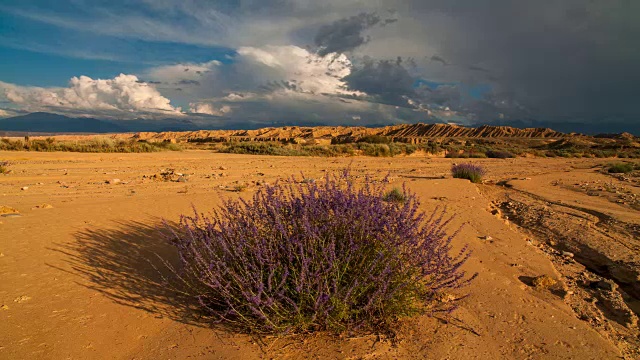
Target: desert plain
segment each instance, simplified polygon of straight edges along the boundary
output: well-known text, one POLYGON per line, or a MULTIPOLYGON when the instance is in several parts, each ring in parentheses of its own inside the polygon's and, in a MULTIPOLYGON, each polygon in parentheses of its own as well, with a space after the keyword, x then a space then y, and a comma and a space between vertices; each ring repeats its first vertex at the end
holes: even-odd
POLYGON ((0 152, 0 158, 11 162, 11 172, 0 176, 0 205, 4 208, 0 223, 0 359, 519 359, 640 359, 640 341, 637 314, 640 310, 640 178, 606 173, 610 159, 543 158, 485 159, 450 159, 419 154, 393 157, 286 157, 214 153, 202 150, 137 154, 0 152), (355 176, 389 177, 389 188, 406 186, 417 195, 425 212, 445 207, 448 214, 456 216, 449 231, 464 226, 453 242, 457 249, 467 244, 473 252, 464 269, 479 276, 455 297, 467 294, 453 314, 400 319, 395 337, 372 334, 342 335, 320 334, 257 338, 210 326, 190 316, 189 305, 165 286, 163 262, 176 258, 172 249, 160 234, 163 221, 174 222, 194 206, 203 213, 215 207, 225 198, 247 197, 266 184, 292 177, 320 180, 325 174, 349 168, 355 176), (452 163, 480 163, 488 172, 481 185, 450 177, 452 163))

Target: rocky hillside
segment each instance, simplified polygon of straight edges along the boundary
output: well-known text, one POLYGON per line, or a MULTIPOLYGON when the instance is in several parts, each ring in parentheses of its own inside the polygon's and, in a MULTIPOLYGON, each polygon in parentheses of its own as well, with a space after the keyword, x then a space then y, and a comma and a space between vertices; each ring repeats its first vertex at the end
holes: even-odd
POLYGON ((255 130, 226 130, 154 133, 150 132, 137 133, 133 136, 138 140, 157 141, 196 142, 217 142, 235 139, 242 141, 308 141, 314 139, 322 139, 343 138, 351 140, 356 140, 365 136, 378 135, 390 137, 395 141, 406 142, 420 142, 424 139, 437 138, 544 138, 558 139, 575 136, 574 134, 566 134, 546 128, 532 128, 522 129, 504 126, 483 126, 476 128, 445 124, 412 124, 408 125, 400 125, 377 128, 355 127, 296 127, 266 128, 255 130))

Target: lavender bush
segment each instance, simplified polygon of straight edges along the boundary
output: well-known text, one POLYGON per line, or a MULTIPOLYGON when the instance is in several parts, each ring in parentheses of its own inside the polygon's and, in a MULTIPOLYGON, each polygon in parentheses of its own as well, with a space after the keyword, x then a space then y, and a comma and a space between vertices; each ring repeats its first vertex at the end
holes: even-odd
POLYGON ((460 268, 469 255, 466 247, 455 255, 451 255, 451 236, 444 232, 450 221, 441 210, 429 216, 419 211, 416 196, 404 190, 405 203, 384 201, 384 186, 367 179, 357 186, 346 170, 339 175, 327 176, 323 181, 293 184, 277 183, 260 190, 249 200, 227 200, 211 215, 182 216, 178 228, 172 230, 172 242, 178 250, 182 268, 176 272, 205 312, 217 321, 254 333, 281 333, 326 330, 339 332, 348 329, 384 331, 399 317, 418 313, 452 310, 456 302, 439 301, 445 291, 461 287, 471 280, 460 268))
POLYGON ((458 178, 467 179, 474 183, 480 183, 482 180, 482 178, 485 174, 485 170, 481 166, 468 163, 453 165, 451 170, 453 178, 458 178))

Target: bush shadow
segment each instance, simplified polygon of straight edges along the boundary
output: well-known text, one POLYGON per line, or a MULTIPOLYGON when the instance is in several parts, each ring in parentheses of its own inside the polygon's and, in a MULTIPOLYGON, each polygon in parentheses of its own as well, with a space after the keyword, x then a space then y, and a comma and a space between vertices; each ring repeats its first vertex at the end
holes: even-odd
MULTIPOLYGON (((52 250, 65 254, 72 273, 84 279, 78 284, 101 293, 119 304, 143 310, 160 317, 166 317, 182 323, 204 327, 211 326, 206 318, 200 315, 193 299, 183 295, 181 283, 172 269, 176 269, 179 263, 177 253, 168 240, 166 233, 167 226, 175 226, 175 224, 165 224, 157 218, 152 225, 136 222, 117 222, 114 229, 85 229, 74 234, 76 241, 69 244, 60 244, 52 250)), ((57 269, 69 272, 69 270, 57 269)))

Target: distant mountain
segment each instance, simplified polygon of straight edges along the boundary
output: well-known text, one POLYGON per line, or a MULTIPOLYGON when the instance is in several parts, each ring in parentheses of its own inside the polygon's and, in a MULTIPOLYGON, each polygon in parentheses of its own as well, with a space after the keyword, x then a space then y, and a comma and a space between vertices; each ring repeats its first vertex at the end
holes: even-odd
POLYGON ((115 133, 128 132, 127 128, 108 121, 91 118, 74 118, 56 114, 41 112, 27 114, 8 118, 0 119, 0 130, 6 131, 25 132, 58 133, 115 133))

